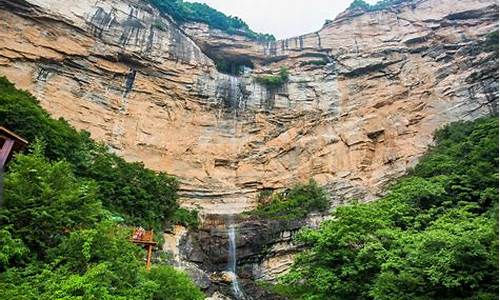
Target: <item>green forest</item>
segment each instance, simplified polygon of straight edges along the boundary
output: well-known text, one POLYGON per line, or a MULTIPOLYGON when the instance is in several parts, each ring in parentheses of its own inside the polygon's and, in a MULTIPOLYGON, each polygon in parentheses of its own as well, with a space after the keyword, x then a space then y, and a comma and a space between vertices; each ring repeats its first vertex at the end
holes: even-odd
POLYGON ((386 196, 379 200, 366 204, 357 203, 337 208, 328 221, 324 222, 318 230, 306 229, 298 235, 297 240, 305 245, 307 250, 298 255, 290 272, 283 277, 274 289, 292 299, 374 299, 378 300, 409 299, 498 299, 498 117, 490 117, 471 122, 460 122, 452 124, 437 132, 435 138, 436 144, 408 175, 390 188, 386 196))
POLYGON ((204 3, 188 2, 181 0, 150 0, 153 5, 157 7, 160 11, 169 15, 175 20, 180 23, 192 21, 205 23, 213 28, 220 29, 228 33, 242 35, 255 40, 264 41, 274 41, 275 37, 270 34, 257 33, 251 30, 248 25, 240 18, 232 16, 228 16, 221 12, 216 10, 204 3))
POLYGON ((63 120, 52 119, 29 93, 17 89, 6 79, 0 76, 0 116, 1 124, 32 142, 29 151, 18 155, 8 164, 4 180, 4 202, 0 210, 0 296, 5 299, 204 299, 204 295, 194 284, 187 275, 165 264, 158 264, 149 272, 145 272, 144 261, 145 252, 128 240, 133 226, 143 226, 159 232, 171 223, 181 223, 195 227, 197 218, 196 213, 179 209, 177 203, 177 179, 164 173, 156 173, 137 163, 128 163, 108 151, 106 147, 91 140, 88 133, 76 130, 63 120))

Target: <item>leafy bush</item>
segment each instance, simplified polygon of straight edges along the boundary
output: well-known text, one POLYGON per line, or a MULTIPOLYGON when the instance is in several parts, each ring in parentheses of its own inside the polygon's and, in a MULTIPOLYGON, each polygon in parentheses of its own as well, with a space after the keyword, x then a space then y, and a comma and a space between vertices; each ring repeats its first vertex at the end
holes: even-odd
POLYGON ((5 77, 0 77, 0 125, 14 131, 30 141, 40 138, 46 141, 45 156, 52 160, 65 160, 70 164, 76 176, 93 180, 97 184, 93 187, 97 198, 101 200, 106 208, 125 217, 127 223, 137 225, 152 227, 159 229, 163 220, 168 219, 178 207, 176 202, 178 182, 175 178, 163 173, 156 173, 145 168, 142 163, 128 163, 116 155, 109 153, 104 145, 95 143, 87 132, 77 131, 62 119, 55 120, 43 109, 39 105, 36 99, 27 92, 18 90, 5 77))
POLYGON ((270 219, 287 220, 293 220, 302 219, 312 212, 325 212, 329 207, 329 201, 327 196, 323 189, 314 181, 310 180, 307 184, 299 184, 284 193, 275 193, 269 196, 271 201, 259 205, 255 210, 248 213, 248 214, 270 219))
POLYGON ((278 75, 265 75, 256 77, 256 82, 260 83, 268 88, 278 88, 288 81, 289 77, 289 72, 288 68, 281 66, 280 70, 278 75))
POLYGON ((109 222, 103 222, 92 228, 73 231, 56 247, 51 249, 48 263, 33 263, 24 268, 12 268, 0 274, 0 290, 3 299, 138 299, 176 299, 183 300, 204 299, 203 294, 185 274, 168 266, 154 266, 150 273, 145 272, 140 248, 131 243, 127 239, 130 233, 129 229, 117 226, 109 222))
POLYGON ((21 239, 13 238, 11 232, 13 227, 9 226, 1 226, 3 227, 0 231, 0 272, 9 266, 21 261, 24 257, 28 254, 29 250, 24 244, 21 239))
POLYGON ((175 212, 171 219, 172 224, 176 224, 191 228, 196 228, 199 226, 198 211, 196 210, 189 210, 182 208, 178 208, 175 212))
POLYGON ((290 272, 281 279, 281 285, 275 289, 289 295, 293 299, 497 299, 498 283, 498 118, 486 118, 473 122, 461 122, 453 124, 437 132, 436 137, 437 144, 421 161, 408 176, 391 188, 387 196, 377 201, 366 204, 354 204, 336 209, 331 220, 324 222, 318 230, 304 230, 298 236, 298 240, 307 246, 308 250, 298 255, 290 272))
POLYGON ((160 20, 162 19, 157 19, 153 22, 152 27, 161 31, 165 31, 167 30, 167 26, 160 20))
POLYGON ((153 267, 150 273, 146 274, 148 279, 160 284, 159 288, 154 291, 152 298, 154 300, 168 300, 172 299, 187 300, 200 300, 205 299, 205 295, 196 287, 188 276, 184 273, 177 271, 172 267, 169 266, 153 267))
POLYGON ((182 0, 150 0, 152 4, 156 6, 160 11, 169 15, 175 20, 181 23, 190 21, 207 23, 211 27, 223 30, 229 33, 242 35, 256 40, 267 41, 275 41, 275 36, 268 34, 263 34, 252 31, 246 23, 238 17, 228 16, 218 11, 203 3, 198 3, 186 2, 182 0))
POLYGON ((328 60, 327 59, 324 59, 320 60, 313 60, 301 62, 301 66, 313 65, 316 66, 323 66, 328 64, 328 60))
POLYGON ((6 175, 4 191, 5 201, 4 205, 0 210, 1 219, 0 224, 4 226, 8 226, 16 233, 15 237, 22 240, 24 245, 28 246, 34 255, 44 256, 47 249, 56 246, 68 231, 81 226, 89 226, 96 223, 103 215, 101 204, 96 195, 96 188, 95 183, 80 179, 74 176, 68 163, 62 162, 50 163, 42 156, 43 148, 38 142, 32 155, 19 154, 10 166, 10 172, 6 175))

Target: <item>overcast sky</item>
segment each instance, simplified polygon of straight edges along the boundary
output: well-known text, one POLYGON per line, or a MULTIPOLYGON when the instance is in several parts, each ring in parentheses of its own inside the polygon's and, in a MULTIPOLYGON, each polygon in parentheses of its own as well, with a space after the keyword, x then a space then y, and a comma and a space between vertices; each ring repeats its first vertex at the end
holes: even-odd
MULTIPOLYGON (((243 19, 254 31, 273 34, 279 39, 290 37, 312 32, 320 29, 326 19, 334 19, 336 15, 345 10, 353 0, 187 0, 190 2, 199 2, 206 3, 210 6, 229 15, 237 16, 243 19)), ((378 0, 365 0, 369 3, 374 3, 378 0)))

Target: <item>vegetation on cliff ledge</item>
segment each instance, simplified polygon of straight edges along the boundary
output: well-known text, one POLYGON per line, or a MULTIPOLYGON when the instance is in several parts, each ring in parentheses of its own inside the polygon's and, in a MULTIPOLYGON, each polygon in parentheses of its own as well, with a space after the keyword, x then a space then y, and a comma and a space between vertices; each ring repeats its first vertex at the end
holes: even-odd
POLYGON ((263 41, 274 41, 275 37, 270 34, 257 33, 251 30, 247 24, 240 18, 232 16, 228 16, 223 13, 212 8, 206 4, 202 3, 198 3, 186 2, 182 0, 150 0, 151 3, 157 7, 160 11, 169 15, 175 20, 180 23, 187 22, 200 22, 208 24, 210 27, 222 30, 228 33, 242 35, 252 39, 263 41))
POLYGON ((392 187, 387 195, 378 201, 366 204, 356 204, 337 208, 333 214, 332 219, 323 223, 319 230, 303 230, 297 239, 309 249, 298 255, 290 272, 281 279, 281 285, 275 288, 293 299, 413 299, 498 299, 498 117, 490 117, 471 122, 461 122, 453 124, 437 132, 436 145, 420 162, 408 176, 392 187))
MULTIPOLYGON (((144 265, 144 251, 129 241, 131 228, 116 221, 118 213, 129 224, 160 228, 163 221, 168 221, 177 212, 176 195, 177 182, 173 177, 148 170, 139 164, 126 162, 117 156, 107 152, 105 146, 94 143, 87 133, 76 131, 64 121, 52 119, 27 92, 18 90, 4 78, 0 76, 0 125, 8 127, 31 141, 32 145, 27 154, 18 154, 9 165, 4 180, 3 205, 0 209, 0 293, 4 299, 204 299, 204 295, 186 275, 166 265, 158 265, 147 274, 144 265)), ((190 219, 191 215, 179 219, 190 219)))
POLYGON ((264 75, 258 76, 255 78, 256 82, 257 82, 263 85, 268 88, 275 89, 280 87, 288 81, 290 72, 288 68, 281 66, 278 75, 264 75))
POLYGON ((305 184, 298 184, 288 190, 282 192, 268 193, 261 193, 259 200, 262 203, 255 209, 247 214, 269 219, 282 220, 296 220, 303 219, 309 214, 315 212, 324 212, 328 210, 329 206, 329 201, 326 193, 315 181, 311 180, 305 184))

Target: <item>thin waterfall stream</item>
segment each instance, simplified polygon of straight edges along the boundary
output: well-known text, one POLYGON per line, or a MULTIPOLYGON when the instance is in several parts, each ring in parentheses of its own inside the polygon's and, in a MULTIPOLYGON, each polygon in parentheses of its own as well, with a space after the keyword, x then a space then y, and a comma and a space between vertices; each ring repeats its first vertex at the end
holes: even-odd
POLYGON ((232 277, 231 282, 233 294, 237 299, 245 299, 245 296, 240 286, 237 276, 236 268, 237 264, 236 247, 236 230, 234 224, 230 224, 228 232, 229 243, 228 256, 228 271, 232 272, 232 277))
MULTIPOLYGON (((243 291, 238 279, 237 270, 237 255, 236 251, 237 247, 236 242, 237 228, 231 215, 226 221, 228 240, 228 261, 227 270, 231 275, 231 287, 234 298, 238 300, 246 300, 248 299, 243 291)), ((237 147, 235 153, 240 153, 240 146, 238 138, 238 119, 239 111, 241 108, 243 95, 240 86, 240 79, 235 76, 229 76, 228 86, 226 92, 226 105, 233 110, 233 122, 231 143, 237 147)), ((236 173, 234 182, 237 182, 237 175, 236 173)))

